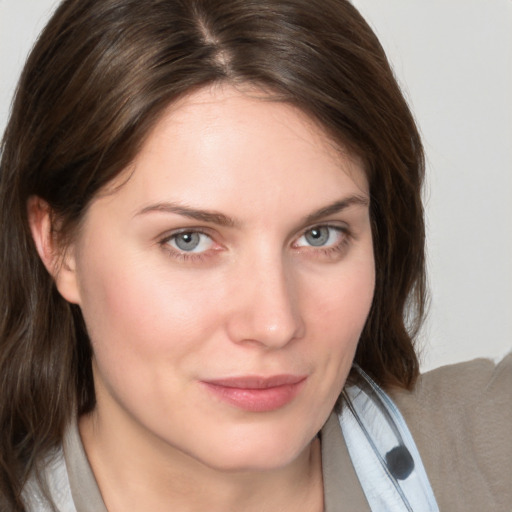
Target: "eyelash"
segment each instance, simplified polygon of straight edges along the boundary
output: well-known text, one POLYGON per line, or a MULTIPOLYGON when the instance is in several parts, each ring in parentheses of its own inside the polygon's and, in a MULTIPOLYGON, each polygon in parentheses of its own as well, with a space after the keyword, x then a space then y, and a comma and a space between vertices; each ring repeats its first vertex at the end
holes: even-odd
MULTIPOLYGON (((316 256, 320 257, 325 256, 333 258, 345 251, 353 237, 349 229, 338 225, 326 224, 314 225, 303 230, 292 246, 299 253, 305 252, 312 253, 316 256), (336 231, 342 239, 339 242, 325 247, 321 246, 294 246, 294 244, 308 233, 316 229, 321 229, 328 228, 336 231)), ((211 239, 213 244, 216 244, 210 234, 200 229, 189 228, 178 231, 166 236, 159 241, 159 245, 172 257, 180 261, 187 262, 202 262, 213 256, 210 251, 217 252, 219 249, 208 249, 204 251, 195 253, 181 250, 171 247, 168 243, 180 235, 187 234, 197 234, 206 236, 211 239)))

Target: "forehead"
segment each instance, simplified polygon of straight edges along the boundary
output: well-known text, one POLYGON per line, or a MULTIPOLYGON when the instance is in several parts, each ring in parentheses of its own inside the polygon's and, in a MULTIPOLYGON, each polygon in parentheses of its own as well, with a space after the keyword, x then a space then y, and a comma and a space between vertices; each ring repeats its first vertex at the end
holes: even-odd
POLYGON ((348 187, 352 193, 367 193, 368 186, 363 165, 357 157, 333 142, 323 129, 302 111, 292 105, 272 100, 271 96, 256 89, 239 90, 229 86, 216 85, 195 92, 180 99, 164 112, 130 167, 114 185, 123 184, 119 190, 132 195, 132 203, 138 207, 142 201, 177 200, 214 208, 216 199, 230 202, 242 197, 253 198, 259 193, 262 207, 273 199, 291 195, 305 203, 314 190, 336 199, 348 187))

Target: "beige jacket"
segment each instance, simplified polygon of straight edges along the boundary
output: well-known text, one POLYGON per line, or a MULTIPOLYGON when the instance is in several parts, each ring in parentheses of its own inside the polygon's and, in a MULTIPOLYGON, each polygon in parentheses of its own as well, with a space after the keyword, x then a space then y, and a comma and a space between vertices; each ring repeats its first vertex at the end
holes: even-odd
MULTIPOLYGON (((421 376, 413 392, 396 389, 388 391, 402 413, 412 434, 419 451, 441 512, 512 512, 512 353, 495 366, 492 361, 482 359, 440 368, 421 376)), ((351 464, 336 416, 332 415, 321 432, 324 475, 325 512, 366 512, 370 510, 351 464)))
POLYGON ((492 361, 481 359, 438 369, 423 375, 412 394, 401 390, 392 391, 390 394, 404 416, 418 448, 441 511, 512 512, 512 354, 510 354, 496 367, 492 361))

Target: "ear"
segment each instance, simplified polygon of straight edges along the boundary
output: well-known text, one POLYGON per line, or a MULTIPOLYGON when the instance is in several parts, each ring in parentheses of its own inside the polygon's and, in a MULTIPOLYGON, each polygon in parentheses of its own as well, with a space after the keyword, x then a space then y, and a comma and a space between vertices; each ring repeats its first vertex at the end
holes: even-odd
POLYGON ((60 247, 53 227, 52 211, 47 202, 36 196, 31 196, 27 203, 28 220, 34 242, 39 255, 43 263, 55 282, 58 290, 65 300, 72 303, 80 304, 80 297, 76 271, 75 250, 73 246, 64 248, 60 247))

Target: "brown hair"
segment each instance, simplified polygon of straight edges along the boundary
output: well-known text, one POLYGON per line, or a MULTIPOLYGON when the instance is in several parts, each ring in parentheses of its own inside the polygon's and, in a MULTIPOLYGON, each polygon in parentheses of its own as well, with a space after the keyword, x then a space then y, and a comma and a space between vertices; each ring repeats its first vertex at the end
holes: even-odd
POLYGON ((278 100, 294 104, 319 122, 334 140, 363 158, 370 183, 372 225, 377 276, 374 301, 357 350, 356 361, 381 384, 411 387, 418 375, 418 365, 412 341, 424 309, 424 226, 420 192, 424 169, 422 146, 416 126, 377 38, 353 6, 346 0, 89 0, 66 0, 61 4, 40 37, 23 70, 2 146, 0 185, 0 391, 0 505, 7 504, 10 510, 24 510, 20 491, 38 459, 60 443, 65 424, 75 414, 90 411, 95 403, 91 366, 91 348, 79 308, 66 302, 57 292, 52 279, 38 257, 27 222, 27 199, 35 194, 47 202, 59 224, 59 240, 70 240, 94 195, 128 165, 165 108, 183 94, 215 81, 256 84, 272 92, 278 100))

